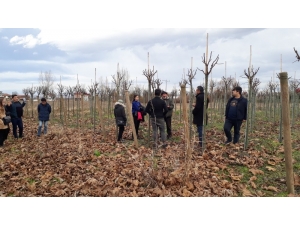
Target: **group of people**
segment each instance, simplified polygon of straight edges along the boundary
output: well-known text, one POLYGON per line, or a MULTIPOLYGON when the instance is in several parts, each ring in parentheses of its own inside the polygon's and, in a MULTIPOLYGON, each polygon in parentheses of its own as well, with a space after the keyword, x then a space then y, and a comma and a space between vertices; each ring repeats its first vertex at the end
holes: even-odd
MULTIPOLYGON (((151 123, 154 143, 157 143, 159 137, 161 139, 163 148, 167 146, 166 141, 172 137, 172 117, 174 106, 174 104, 168 93, 159 89, 154 90, 155 97, 149 101, 145 107, 140 103, 138 95, 134 95, 132 103, 132 114, 134 122, 135 131, 138 138, 139 139, 143 137, 139 135, 139 129, 140 123, 144 121, 144 116, 149 114, 151 123)), ((229 144, 233 141, 234 145, 239 142, 240 134, 240 130, 242 123, 246 121, 247 117, 247 99, 242 96, 242 88, 238 86, 232 89, 232 96, 228 101, 226 106, 225 115, 224 132, 227 139, 225 144, 229 144), (231 131, 234 127, 234 136, 232 139, 231 131)), ((26 99, 23 99, 22 104, 19 100, 17 95, 12 95, 12 101, 8 100, 4 97, 0 97, 0 125, 0 147, 4 146, 4 142, 7 138, 10 131, 10 124, 5 124, 3 118, 10 116, 13 129, 13 134, 14 138, 23 138, 23 123, 22 119, 23 115, 23 108, 26 104, 26 99)), ((202 148, 202 141, 204 109, 204 90, 202 86, 198 86, 196 90, 196 100, 192 110, 193 118, 193 124, 196 125, 199 137, 199 148, 202 148)), ((50 118, 51 108, 50 104, 48 104, 45 98, 42 98, 40 103, 37 108, 39 122, 37 136, 41 136, 43 124, 44 126, 43 133, 47 135, 48 122, 50 118)), ((122 138, 127 121, 125 110, 125 105, 121 99, 115 103, 114 114, 118 131, 117 142, 123 142, 122 138)), ((209 99, 207 98, 206 108, 208 108, 209 99)), ((206 125, 207 123, 207 114, 206 116, 206 125)))
MULTIPOLYGON (((4 141, 8 139, 8 135, 10 132, 10 124, 11 123, 7 124, 3 121, 5 117, 9 117, 13 128, 13 135, 16 139, 24 137, 23 132, 23 119, 22 121, 23 113, 23 109, 26 104, 26 99, 23 99, 22 104, 19 100, 18 96, 14 94, 10 101, 5 97, 0 97, 0 147, 4 147, 4 141)), ((44 124, 44 128, 43 133, 45 134, 47 133, 48 123, 51 111, 51 106, 47 102, 45 98, 42 98, 40 103, 37 108, 39 121, 37 136, 40 136, 43 124, 44 124)))
MULTIPOLYGON (((173 101, 169 97, 167 92, 157 89, 154 91, 155 97, 148 102, 146 107, 143 107, 139 101, 139 95, 134 95, 132 103, 132 111, 136 134, 139 139, 140 137, 138 133, 140 122, 144 120, 144 115, 149 114, 153 133, 153 140, 156 144, 159 137, 161 138, 163 148, 167 146, 166 140, 172 137, 172 133, 171 124, 174 105, 173 101)), ((242 96, 242 88, 238 86, 232 89, 232 96, 228 101, 226 106, 225 115, 224 132, 227 138, 224 144, 230 144, 233 140, 233 144, 239 143, 241 125, 247 118, 247 99, 242 96), (234 136, 232 139, 231 131, 234 127, 234 136)), ((195 93, 196 100, 193 106, 192 115, 193 113, 193 124, 196 125, 199 138, 199 148, 202 148, 204 112, 204 89, 202 86, 198 86, 195 93)), ((115 104, 114 114, 118 128, 118 136, 117 141, 122 143, 122 137, 127 121, 125 110, 125 106, 120 98, 115 104)), ((206 108, 208 108, 209 99, 208 97, 206 103, 206 108)), ((208 118, 206 113, 206 115, 206 125, 208 118)))
MULTIPOLYGON (((148 102, 147 106, 145 107, 140 103, 138 94, 133 96, 132 107, 132 113, 135 129, 136 134, 138 139, 141 139, 142 137, 139 133, 139 127, 141 122, 144 122, 144 116, 149 114, 153 131, 153 137, 155 141, 158 137, 158 131, 159 129, 161 140, 164 142, 172 137, 172 129, 171 124, 172 116, 174 105, 173 101, 169 97, 168 93, 159 89, 155 89, 155 96, 152 100, 148 102)), ((123 100, 119 99, 115 104, 114 113, 116 121, 118 128, 118 136, 117 141, 122 143, 122 136, 126 125, 127 119, 125 112, 125 106, 123 100)), ((132 136, 133 139, 133 133, 132 136)))

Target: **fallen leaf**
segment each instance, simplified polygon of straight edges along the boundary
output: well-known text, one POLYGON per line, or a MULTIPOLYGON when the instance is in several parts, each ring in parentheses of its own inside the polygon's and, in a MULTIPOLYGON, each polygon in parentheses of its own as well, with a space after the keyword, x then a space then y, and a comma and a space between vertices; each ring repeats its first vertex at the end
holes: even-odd
POLYGON ((253 188, 256 189, 257 188, 256 184, 252 181, 250 183, 253 188))
POLYGON ((276 169, 272 167, 268 166, 266 166, 266 169, 268 169, 268 171, 276 171, 276 169))
POLYGON ((276 187, 272 186, 269 186, 264 188, 266 190, 275 191, 273 192, 278 192, 278 189, 276 187))
POLYGON ((241 191, 243 192, 243 196, 246 197, 251 197, 254 195, 247 189, 245 188, 241 191))
POLYGON ((261 170, 257 169, 250 169, 249 171, 254 175, 260 174, 264 174, 265 173, 261 170))

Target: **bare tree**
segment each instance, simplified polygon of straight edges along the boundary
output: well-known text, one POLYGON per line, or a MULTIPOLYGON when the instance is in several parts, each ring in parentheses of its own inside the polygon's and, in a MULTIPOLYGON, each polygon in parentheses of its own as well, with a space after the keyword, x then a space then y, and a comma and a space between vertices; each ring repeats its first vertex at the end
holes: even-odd
MULTIPOLYGON (((207 36, 207 42, 206 55, 204 52, 202 59, 202 61, 205 67, 205 70, 199 70, 203 72, 205 76, 205 83, 204 102, 204 108, 203 117, 205 116, 206 119, 206 113, 208 104, 207 100, 208 84, 208 77, 212 70, 217 64, 219 59, 219 54, 212 62, 212 52, 211 52, 208 60, 208 33, 207 36), (209 67, 210 64, 210 69, 209 67)), ((205 144, 206 135, 205 130, 206 132, 206 124, 207 123, 203 122, 203 133, 202 144, 203 152, 206 148, 206 142, 205 144)))
POLYGON ((48 95, 50 90, 53 86, 55 78, 53 74, 52 74, 50 70, 43 73, 43 72, 40 73, 39 78, 40 85, 43 87, 43 92, 42 92, 45 98, 48 98, 48 95))
POLYGON ((117 65, 117 73, 116 75, 112 75, 113 83, 115 84, 116 88, 117 98, 121 97, 120 96, 120 91, 123 79, 124 79, 125 73, 120 72, 119 69, 119 62, 117 65))
POLYGON ((32 119, 33 117, 33 99, 34 95, 36 92, 36 87, 35 87, 31 86, 33 87, 28 88, 28 92, 29 92, 31 98, 31 102, 32 114, 32 119))
POLYGON ((247 114, 246 127, 245 138, 244 149, 247 149, 248 145, 248 135, 250 130, 250 126, 249 126, 252 121, 251 114, 251 109, 253 104, 252 101, 252 95, 254 78, 257 73, 259 70, 259 68, 254 71, 253 67, 253 65, 251 69, 249 65, 248 71, 247 73, 245 69, 244 72, 245 76, 248 80, 248 99, 247 114))

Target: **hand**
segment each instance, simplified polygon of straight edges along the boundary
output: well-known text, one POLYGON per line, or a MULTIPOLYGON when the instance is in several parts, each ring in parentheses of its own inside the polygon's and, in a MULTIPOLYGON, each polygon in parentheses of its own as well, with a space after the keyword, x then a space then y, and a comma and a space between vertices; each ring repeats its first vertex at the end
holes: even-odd
POLYGON ((243 122, 246 122, 246 120, 243 120, 243 122))
POLYGON ((194 108, 196 104, 194 103, 192 105, 194 108))

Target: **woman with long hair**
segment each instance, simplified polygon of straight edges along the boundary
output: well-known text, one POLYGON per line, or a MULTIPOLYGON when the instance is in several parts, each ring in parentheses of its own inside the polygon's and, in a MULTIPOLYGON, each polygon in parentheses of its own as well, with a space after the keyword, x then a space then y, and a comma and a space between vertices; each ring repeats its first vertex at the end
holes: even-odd
MULTIPOLYGON (((139 139, 141 138, 138 134, 139 126, 141 121, 144 121, 144 108, 141 104, 139 100, 139 95, 135 94, 133 98, 132 105, 132 111, 134 122, 136 133, 136 134, 139 139)), ((133 139, 133 135, 132 133, 132 137, 133 139)))

